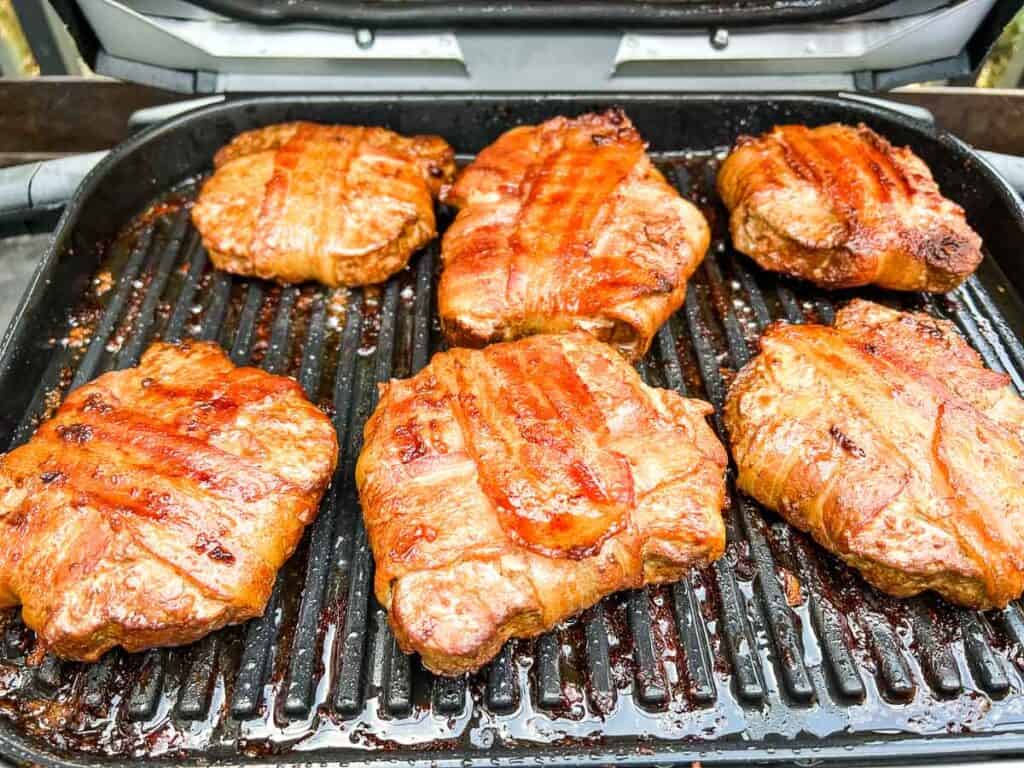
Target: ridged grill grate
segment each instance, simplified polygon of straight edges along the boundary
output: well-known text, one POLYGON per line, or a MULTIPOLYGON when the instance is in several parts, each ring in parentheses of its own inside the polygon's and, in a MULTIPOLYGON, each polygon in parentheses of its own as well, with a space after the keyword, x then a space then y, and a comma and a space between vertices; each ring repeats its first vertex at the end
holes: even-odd
MULTIPOLYGON (((533 754, 541 742, 560 754, 583 755, 593 745, 631 744, 682 745, 710 761, 755 740, 776 741, 813 758, 820 736, 838 744, 990 729, 1024 732, 1024 619, 1019 606, 984 614, 952 608, 929 596, 898 602, 872 590, 829 554, 734 490, 730 471, 727 556, 679 582, 617 594, 536 640, 512 642, 480 673, 461 679, 435 678, 399 651, 372 593, 373 566, 353 479, 364 423, 377 401, 377 383, 416 373, 443 344, 433 307, 439 256, 436 242, 383 287, 333 291, 310 285, 285 288, 214 272, 184 209, 172 205, 153 208, 111 246, 90 293, 53 350, 30 407, 9 441, 19 445, 64 393, 106 371, 135 365, 151 340, 217 339, 236 362, 291 376, 331 414, 343 449, 339 469, 296 555, 280 573, 264 617, 180 649, 159 649, 131 656, 115 650, 93 666, 46 659, 31 666, 32 634, 13 616, 4 630, 0 671, 0 709, 23 730, 71 753, 209 759, 268 754, 339 760, 354 752, 392 758, 448 748, 474 756, 533 754)), ((706 212, 714 234, 708 258, 691 281, 684 307, 660 330, 640 372, 649 383, 710 401, 719 411, 734 373, 755 354, 758 335, 774 320, 830 322, 843 298, 763 273, 726 245, 726 215, 713 195, 714 155, 659 157, 670 179, 706 212)), ((902 296, 864 290, 857 294, 950 317, 994 369, 1008 372, 1019 391, 1024 385, 1024 347, 998 313, 983 271, 949 297, 902 296)), ((725 437, 718 412, 711 424, 725 437)))

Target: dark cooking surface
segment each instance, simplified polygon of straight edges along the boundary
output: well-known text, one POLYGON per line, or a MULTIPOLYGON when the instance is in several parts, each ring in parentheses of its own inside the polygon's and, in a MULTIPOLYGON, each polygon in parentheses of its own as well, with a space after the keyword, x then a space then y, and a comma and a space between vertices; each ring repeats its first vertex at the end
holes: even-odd
MULTIPOLYGON (((1019 606, 984 615, 952 609, 931 598, 897 601, 883 597, 803 536, 734 493, 726 515, 730 542, 726 558, 678 584, 617 595, 542 639, 514 642, 488 667, 464 681, 436 679, 396 651, 382 612, 370 595, 372 567, 351 478, 363 422, 373 405, 375 380, 411 374, 440 343, 433 307, 436 244, 382 288, 330 291, 312 285, 284 288, 212 272, 183 211, 194 189, 186 184, 140 217, 106 248, 98 268, 89 268, 69 327, 39 342, 44 369, 27 388, 30 416, 55 406, 64 387, 106 369, 130 365, 154 338, 214 337, 236 360, 295 375, 337 420, 344 449, 337 482, 297 554, 286 567, 266 618, 212 636, 190 648, 128 656, 116 651, 94 666, 45 660, 35 669, 26 664, 33 638, 12 615, 4 629, 0 657, 0 745, 33 746, 54 758, 161 756, 184 761, 276 757, 292 762, 367 759, 437 762, 552 759, 607 762, 618 756, 636 761, 919 757, 927 751, 976 755, 1019 748, 1024 734, 1024 621, 1019 606)), ((829 295, 761 272, 725 245, 725 212, 712 196, 715 155, 654 152, 669 178, 706 213, 715 237, 707 260, 692 279, 685 307, 660 332, 642 369, 652 384, 678 388, 719 405, 734 371, 754 352, 759 331, 773 318, 826 321, 849 293, 829 295)), ((896 303, 951 316, 993 367, 1010 369, 1017 388, 1024 386, 1024 351, 995 306, 1019 313, 1020 301, 989 257, 976 277, 950 297, 899 296, 896 303)), ((27 438, 34 419, 13 426, 13 440, 27 438)), ((860 290, 857 295, 892 303, 894 295, 860 290)), ((639 130, 657 135, 649 114, 639 130)), ((748 110, 750 122, 776 118, 767 116, 748 110)), ((955 199, 981 193, 950 190, 955 199)), ((1009 246, 992 236, 993 251, 1009 246)))

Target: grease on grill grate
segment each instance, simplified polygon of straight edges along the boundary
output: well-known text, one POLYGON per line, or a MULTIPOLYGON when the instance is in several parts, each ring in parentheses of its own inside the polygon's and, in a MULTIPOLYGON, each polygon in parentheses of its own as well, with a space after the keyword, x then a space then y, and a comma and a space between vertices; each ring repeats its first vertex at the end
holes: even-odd
MULTIPOLYGON (((280 573, 264 617, 210 636, 192 646, 130 655, 115 650, 93 666, 44 659, 32 667, 33 638, 13 613, 6 620, 0 665, 0 708, 18 727, 58 748, 88 753, 222 756, 302 750, 437 749, 610 744, 623 737, 740 744, 741 739, 786 738, 790 746, 813 745, 811 736, 872 734, 875 738, 1021 725, 1024 619, 1018 605, 984 615, 944 605, 930 597, 897 602, 880 594, 801 534, 730 489, 727 556, 680 582, 616 595, 536 640, 511 642, 484 670, 465 679, 435 678, 399 651, 372 593, 372 561, 352 478, 364 422, 376 403, 378 382, 415 373, 442 344, 432 301, 439 259, 436 242, 384 287, 333 291, 314 286, 281 287, 213 272, 184 208, 193 188, 184 188, 139 218, 111 248, 65 337, 53 340, 52 357, 11 444, 23 442, 66 392, 104 371, 134 365, 152 339, 217 339, 237 362, 291 375, 333 418, 343 449, 339 470, 299 550, 280 573)), ((670 179, 705 211, 715 236, 708 258, 691 282, 684 307, 660 332, 640 372, 649 383, 707 399, 719 409, 732 376, 755 352, 758 335, 772 319, 829 322, 845 295, 831 295, 763 273, 725 245, 725 213, 713 197, 714 157, 691 155, 660 158, 670 179)), ((1008 372, 1018 390, 1024 389, 1024 348, 999 314, 981 275, 949 297, 902 296, 862 290, 859 295, 951 317, 992 368, 1008 372)))

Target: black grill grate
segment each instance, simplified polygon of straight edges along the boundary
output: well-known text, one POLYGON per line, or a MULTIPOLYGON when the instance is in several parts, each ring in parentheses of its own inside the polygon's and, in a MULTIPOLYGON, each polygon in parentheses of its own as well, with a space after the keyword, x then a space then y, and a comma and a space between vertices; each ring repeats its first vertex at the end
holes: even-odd
MULTIPOLYGON (((290 759, 422 755, 422 750, 456 749, 469 756, 536 754, 539 742, 557 754, 580 755, 594 745, 628 744, 634 758, 666 743, 702 753, 704 761, 727 756, 747 739, 775 740, 812 758, 826 735, 834 745, 954 734, 971 728, 1024 732, 1024 619, 1018 605, 987 614, 953 609, 930 597, 898 602, 877 593, 827 553, 730 487, 727 557, 682 581, 616 595, 534 641, 513 641, 479 674, 457 679, 434 678, 399 651, 372 593, 372 564, 353 480, 364 422, 376 403, 378 382, 418 371, 443 344, 433 309, 439 257, 436 243, 382 288, 326 290, 315 286, 281 287, 217 273, 211 267, 183 208, 158 204, 114 242, 64 340, 57 340, 28 412, 12 434, 11 445, 21 443, 64 392, 107 370, 134 365, 152 339, 217 339, 237 362, 295 376, 309 396, 331 413, 343 450, 339 469, 298 552, 281 572, 264 617, 208 637, 193 646, 130 656, 115 650, 94 666, 47 659, 31 667, 32 636, 14 616, 6 626, 0 664, 0 709, 23 730, 68 753, 203 759, 287 754, 290 759)), ((709 256, 691 282, 685 305, 659 333, 640 371, 648 382, 721 405, 733 374, 755 353, 757 336, 772 319, 829 322, 843 298, 765 274, 726 246, 726 216, 713 195, 716 155, 668 155, 658 158, 682 193, 702 206, 714 230, 709 256)), ((951 317, 993 369, 1008 371, 1019 390, 1024 384, 1024 348, 996 309, 983 272, 949 297, 902 296, 863 290, 859 295, 951 317)))

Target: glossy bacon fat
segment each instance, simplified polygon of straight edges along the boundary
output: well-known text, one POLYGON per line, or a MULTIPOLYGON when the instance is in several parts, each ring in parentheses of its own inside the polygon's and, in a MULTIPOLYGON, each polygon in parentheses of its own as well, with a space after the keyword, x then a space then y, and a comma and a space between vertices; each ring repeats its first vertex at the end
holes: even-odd
POLYGON ((188 643, 224 625, 262 614, 277 571, 295 548, 333 472, 337 458, 337 441, 331 422, 306 399, 296 382, 252 368, 235 368, 218 347, 200 342, 175 346, 159 343, 148 349, 137 368, 108 373, 72 392, 53 418, 43 423, 29 442, 0 457, 0 608, 22 604, 23 619, 48 649, 63 657, 92 661, 117 644, 133 652, 149 647, 188 643))
POLYGON ((686 281, 704 256, 709 242, 709 229, 702 215, 672 189, 647 157, 642 138, 621 110, 572 118, 559 117, 542 124, 511 129, 481 152, 442 198, 462 209, 442 240, 443 271, 439 288, 439 313, 447 336, 454 345, 478 347, 490 342, 567 329, 587 330, 633 359, 642 356, 658 328, 683 303, 686 281))
POLYGON ((412 254, 436 236, 433 200, 442 185, 454 178, 454 150, 437 136, 404 137, 384 128, 328 125, 298 122, 275 125, 242 133, 215 155, 215 173, 204 183, 191 215, 215 266, 226 271, 292 283, 313 280, 330 286, 378 283, 405 266, 412 254))
POLYGON ((978 357, 948 323, 920 314, 901 312, 858 300, 838 312, 835 327, 774 324, 761 339, 762 353, 740 372, 729 393, 725 414, 739 475, 738 487, 803 530, 858 569, 875 586, 899 597, 933 589, 950 601, 977 608, 1001 607, 1021 595, 1024 581, 1024 404, 1010 389, 1008 377, 985 368, 978 357))
POLYGON ((616 590, 681 578, 691 567, 718 558, 724 549, 723 505, 726 453, 705 421, 710 405, 644 385, 635 371, 613 350, 582 331, 494 345, 482 350, 455 349, 438 355, 415 378, 384 384, 380 404, 368 422, 356 476, 369 538, 376 563, 375 589, 403 650, 420 652, 426 667, 445 675, 478 668, 496 654, 507 638, 537 635, 616 590))
POLYGON ((975 270, 982 258, 980 237, 968 226, 962 208, 942 196, 926 164, 907 147, 897 148, 866 126, 831 124, 812 129, 798 125, 780 126, 759 137, 740 137, 718 174, 718 192, 731 212, 730 225, 734 246, 768 269, 803 278, 826 288, 845 288, 873 284, 896 290, 945 292, 954 288, 975 270))

